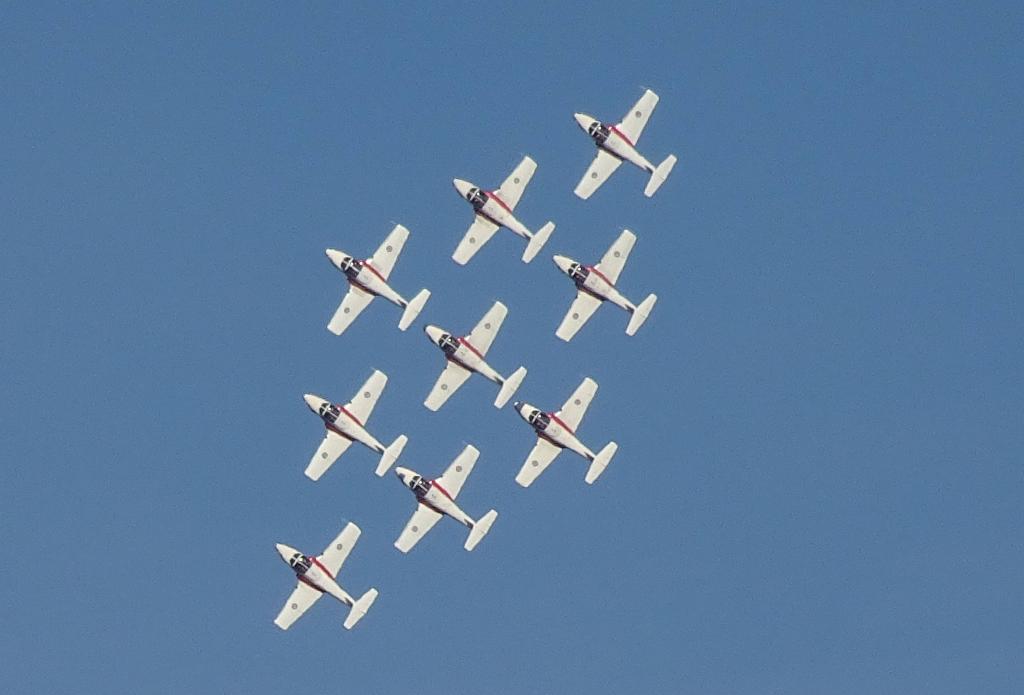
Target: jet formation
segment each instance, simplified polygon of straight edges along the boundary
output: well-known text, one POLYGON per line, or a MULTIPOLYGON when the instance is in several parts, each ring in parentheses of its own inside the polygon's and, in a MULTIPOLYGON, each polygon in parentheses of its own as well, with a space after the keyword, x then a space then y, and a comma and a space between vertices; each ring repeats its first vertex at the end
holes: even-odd
MULTIPOLYGON (((397 462, 409 440, 400 433, 387 446, 366 427, 389 379, 376 369, 347 403, 337 403, 308 392, 302 399, 324 424, 324 437, 303 473, 316 483, 355 442, 379 456, 374 473, 381 478, 393 467, 397 479, 414 496, 415 508, 393 545, 400 553, 408 553, 445 515, 467 529, 463 549, 472 552, 490 531, 499 514, 493 508, 475 519, 456 502, 481 453, 468 443, 439 477, 431 478, 397 462)), ((528 370, 522 365, 505 376, 485 359, 510 311, 504 303, 496 300, 465 336, 429 322, 422 327, 428 340, 441 351, 445 364, 422 405, 436 413, 475 373, 497 386, 493 407, 502 410, 522 386, 528 370)), ((604 473, 619 448, 612 440, 596 451, 585 444, 577 432, 599 386, 587 376, 557 411, 547 411, 524 400, 512 403, 515 413, 530 426, 536 441, 514 479, 523 489, 531 486, 565 449, 586 460, 585 482, 592 485, 604 473)), ((331 247, 324 252, 333 266, 344 275, 349 288, 327 325, 329 332, 340 337, 377 296, 401 309, 398 330, 406 332, 424 308, 431 292, 424 288, 408 300, 389 284, 392 271, 411 234, 406 227, 398 223, 370 257, 361 258, 331 247)), ((550 220, 533 232, 514 213, 537 170, 536 161, 526 155, 496 190, 490 190, 456 177, 452 183, 459 196, 471 205, 474 217, 451 257, 457 265, 466 265, 502 227, 526 241, 521 260, 530 264, 549 240, 556 226, 550 220)), ((624 228, 596 265, 587 265, 561 253, 552 257, 556 267, 572 281, 577 293, 554 335, 569 343, 605 301, 629 313, 626 335, 633 336, 648 319, 658 298, 652 292, 637 305, 618 290, 617 281, 637 241, 635 233, 624 228)), ((285 631, 326 593, 349 608, 343 626, 351 630, 367 613, 378 597, 378 590, 370 587, 358 599, 341 587, 336 578, 360 537, 360 528, 350 521, 320 555, 307 555, 288 545, 276 543, 277 553, 295 574, 296 586, 273 623, 285 631)), ((671 154, 655 167, 635 147, 658 102, 658 95, 648 89, 621 121, 611 125, 579 112, 573 118, 598 147, 595 158, 573 192, 586 201, 625 160, 650 175, 643 194, 650 198, 665 183, 677 160, 671 154)))

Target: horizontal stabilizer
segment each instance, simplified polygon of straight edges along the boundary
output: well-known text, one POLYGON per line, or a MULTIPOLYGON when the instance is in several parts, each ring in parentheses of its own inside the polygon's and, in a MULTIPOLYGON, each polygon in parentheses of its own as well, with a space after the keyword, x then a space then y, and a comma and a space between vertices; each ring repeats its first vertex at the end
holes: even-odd
POLYGON ((526 368, 521 366, 511 376, 506 379, 502 385, 498 395, 494 402, 494 406, 499 409, 504 407, 509 400, 515 393, 521 384, 527 373, 526 368))
POLYGON ((652 293, 638 306, 634 310, 626 329, 626 334, 630 336, 634 335, 648 318, 657 300, 657 296, 652 293))
POLYGON ((386 448, 382 455, 375 472, 378 477, 383 477, 396 461, 401 454, 408 440, 405 435, 400 435, 393 443, 386 448))
POLYGON ((531 237, 521 259, 525 263, 530 263, 547 242, 555 228, 554 222, 548 222, 535 234, 531 237))
POLYGON ((372 588, 353 604, 344 623, 345 629, 352 629, 366 614, 378 596, 378 591, 372 588))
POLYGON ((617 444, 614 442, 610 442, 600 451, 591 464, 585 476, 585 482, 592 485, 602 473, 606 469, 617 450, 617 444))
POLYGON ((463 547, 468 551, 472 551, 476 546, 488 532, 497 517, 497 512, 493 509, 488 512, 478 521, 474 524, 463 547))
POLYGON ((399 329, 404 331, 409 327, 419 314, 430 296, 430 290, 423 289, 407 304, 402 314, 399 324, 399 329))
POLYGON ((675 165, 677 160, 674 155, 670 155, 654 170, 644 191, 645 197, 652 197, 668 177, 675 165))

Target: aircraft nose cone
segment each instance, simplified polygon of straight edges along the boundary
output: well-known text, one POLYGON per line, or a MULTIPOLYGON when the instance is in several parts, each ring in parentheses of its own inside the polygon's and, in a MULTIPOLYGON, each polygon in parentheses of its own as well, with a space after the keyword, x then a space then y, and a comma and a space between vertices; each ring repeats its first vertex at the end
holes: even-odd
POLYGON ((340 265, 346 256, 343 252, 333 249, 326 249, 325 254, 331 262, 331 263, 337 267, 340 265))
POLYGON ((315 412, 317 412, 319 408, 321 400, 320 398, 314 395, 310 394, 304 394, 303 398, 308 407, 315 412))
POLYGON ((277 543, 275 547, 282 560, 288 562, 294 553, 293 549, 288 546, 283 544, 277 543))
POLYGON ((589 116, 585 114, 579 113, 575 113, 574 118, 577 123, 579 127, 586 131, 589 127, 593 119, 589 116))
POLYGON ((568 274, 569 270, 572 260, 567 257, 560 255, 553 256, 553 261, 562 272, 568 274))
POLYGON ((424 331, 430 340, 436 344, 440 341, 441 336, 443 335, 444 331, 438 327, 433 325, 427 325, 424 327, 424 331))
POLYGON ((398 478, 404 483, 405 483, 411 472, 407 469, 399 466, 395 468, 395 473, 398 478))
POLYGON ((462 197, 466 198, 470 189, 472 188, 472 184, 466 181, 457 178, 453 180, 453 186, 462 197))

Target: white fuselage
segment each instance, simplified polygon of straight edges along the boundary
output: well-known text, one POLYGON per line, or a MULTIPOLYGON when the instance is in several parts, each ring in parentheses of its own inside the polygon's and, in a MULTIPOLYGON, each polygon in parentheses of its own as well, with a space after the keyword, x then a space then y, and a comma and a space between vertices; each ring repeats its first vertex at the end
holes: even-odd
POLYGON ((474 347, 465 337, 457 337, 441 328, 429 324, 424 330, 430 340, 441 349, 447 360, 454 362, 469 370, 480 374, 498 384, 504 384, 504 378, 495 370, 487 364, 481 352, 474 347))
POLYGON ((289 546, 277 543, 276 547, 280 556, 294 571, 298 580, 323 593, 329 594, 348 606, 352 606, 354 602, 353 598, 338 585, 334 577, 319 561, 315 556, 308 556, 289 546))
POLYGON ((327 429, 345 438, 362 444, 378 453, 384 453, 385 446, 369 433, 361 422, 343 406, 334 404, 318 396, 311 394, 305 394, 304 399, 310 409, 320 417, 327 429))
POLYGON ((411 490, 416 497, 418 502, 442 514, 450 516, 469 528, 474 527, 475 521, 457 505, 451 495, 434 480, 425 479, 414 471, 398 466, 395 471, 400 480, 411 490))
POLYGON ((609 301, 627 311, 631 312, 635 310, 636 306, 620 293, 612 282, 599 270, 592 266, 586 266, 570 258, 563 256, 555 256, 554 261, 561 271, 571 278, 579 290, 587 293, 603 301, 609 301))
POLYGON ((458 179, 454 179, 453 184, 461 196, 471 203, 475 213, 487 219, 498 226, 506 228, 523 238, 530 239, 532 235, 529 229, 516 218, 512 210, 499 196, 496 192, 487 191, 469 182, 458 179))
POLYGON ((577 438, 574 431, 553 413, 546 413, 528 403, 522 402, 515 402, 514 407, 518 413, 534 430, 538 437, 542 438, 561 448, 570 450, 590 460, 594 459, 596 455, 577 438))
POLYGON ((580 127, 587 133, 599 148, 618 158, 634 165, 649 173, 654 172, 655 167, 638 152, 633 142, 614 125, 602 123, 589 115, 577 113, 575 119, 580 127))
POLYGON ((408 303, 404 298, 390 287, 380 272, 374 268, 370 259, 362 260, 356 259, 342 251, 327 249, 326 254, 333 265, 344 274, 349 283, 373 295, 382 297, 402 308, 406 307, 408 303))

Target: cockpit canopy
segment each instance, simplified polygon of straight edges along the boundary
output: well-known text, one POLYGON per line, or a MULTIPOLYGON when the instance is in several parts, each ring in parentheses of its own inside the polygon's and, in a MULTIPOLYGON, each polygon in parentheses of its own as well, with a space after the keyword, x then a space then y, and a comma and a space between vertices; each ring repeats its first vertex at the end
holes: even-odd
POLYGON ((310 559, 300 553, 295 553, 289 561, 289 563, 298 575, 303 575, 308 571, 312 564, 310 559))
POLYGON ((357 276, 363 265, 362 261, 351 257, 347 257, 342 260, 339 267, 346 275, 346 276, 353 277, 357 276))
POLYGON ((528 416, 527 420, 535 429, 544 430, 550 423, 550 416, 547 414, 539 410, 535 410, 528 416))
POLYGON ((418 475, 414 475, 410 480, 409 485, 410 489, 418 496, 426 495, 430 488, 430 483, 418 475))
POLYGON ((438 342, 439 346, 446 355, 453 355, 458 350, 459 342, 451 334, 443 334, 438 342))
POLYGON ((577 284, 581 284, 586 280, 590 273, 589 269, 579 263, 572 263, 569 267, 569 275, 577 284))
POLYGON ((610 129, 599 121, 594 121, 588 128, 588 134, 599 144, 600 144, 606 141, 610 133, 610 129))
POLYGON ((485 205, 487 201, 487 194, 477 187, 472 187, 467 194, 467 200, 472 204, 475 209, 479 209, 485 205))
POLYGON ((318 411, 321 418, 333 424, 340 413, 340 408, 332 403, 324 402, 320 407, 318 411))

